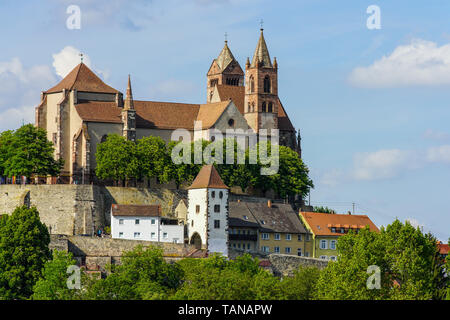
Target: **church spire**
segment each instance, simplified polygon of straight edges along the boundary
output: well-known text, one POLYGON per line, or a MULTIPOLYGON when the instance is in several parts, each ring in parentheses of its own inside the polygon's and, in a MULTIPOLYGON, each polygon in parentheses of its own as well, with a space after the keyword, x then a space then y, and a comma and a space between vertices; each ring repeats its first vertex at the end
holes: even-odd
POLYGON ((126 93, 126 99, 124 105, 124 109, 127 110, 134 110, 134 104, 133 99, 131 86, 130 75, 128 75, 128 83, 126 93))
POLYGON ((217 59, 216 60, 218 65, 223 72, 228 66, 231 62, 236 61, 231 51, 228 46, 228 41, 229 40, 225 39, 224 46, 217 59))
POLYGON ((259 67, 259 66, 272 68, 272 65, 268 49, 265 41, 263 32, 263 28, 261 27, 260 31, 261 31, 259 40, 256 48, 254 54, 251 65, 252 68, 259 67))

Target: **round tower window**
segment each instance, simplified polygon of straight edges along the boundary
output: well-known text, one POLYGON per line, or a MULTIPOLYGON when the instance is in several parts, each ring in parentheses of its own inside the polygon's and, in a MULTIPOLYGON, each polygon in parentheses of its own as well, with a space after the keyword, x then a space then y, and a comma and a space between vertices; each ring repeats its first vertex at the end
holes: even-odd
POLYGON ((223 193, 221 190, 219 193, 219 198, 223 198, 223 193))

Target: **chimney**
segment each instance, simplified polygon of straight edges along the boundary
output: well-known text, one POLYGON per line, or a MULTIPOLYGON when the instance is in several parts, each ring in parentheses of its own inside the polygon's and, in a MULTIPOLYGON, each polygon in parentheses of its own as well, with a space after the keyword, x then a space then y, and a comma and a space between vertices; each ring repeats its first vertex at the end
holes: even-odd
POLYGON ((268 208, 271 208, 272 207, 272 203, 271 200, 268 200, 267 203, 268 208))

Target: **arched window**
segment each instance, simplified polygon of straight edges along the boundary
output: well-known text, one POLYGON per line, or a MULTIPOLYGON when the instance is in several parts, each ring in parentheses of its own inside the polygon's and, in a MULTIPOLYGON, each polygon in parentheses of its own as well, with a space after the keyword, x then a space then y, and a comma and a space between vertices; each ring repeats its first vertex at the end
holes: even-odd
POLYGON ((270 79, 268 75, 266 75, 264 79, 264 93, 270 93, 271 89, 270 79))
POLYGON ((266 111, 266 102, 263 102, 262 105, 262 112, 265 113, 266 111))
POLYGON ((250 101, 247 106, 247 112, 251 112, 251 106, 250 101))
POLYGON ((253 76, 250 76, 250 82, 249 80, 250 84, 250 92, 253 93, 255 88, 254 87, 255 83, 254 85, 254 80, 253 76))
POLYGON ((255 110, 255 104, 253 101, 251 111, 252 112, 256 111, 255 110))
POLYGON ((273 112, 273 106, 272 102, 269 102, 268 105, 268 112, 271 113, 273 112))

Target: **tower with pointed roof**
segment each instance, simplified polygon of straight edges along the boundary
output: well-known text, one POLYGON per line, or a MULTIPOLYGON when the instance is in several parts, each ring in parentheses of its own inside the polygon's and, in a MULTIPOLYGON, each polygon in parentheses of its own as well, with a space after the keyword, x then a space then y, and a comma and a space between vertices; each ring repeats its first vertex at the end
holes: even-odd
POLYGON ((228 256, 228 202, 229 188, 225 185, 216 169, 213 165, 204 165, 188 190, 188 211, 187 218, 189 242, 200 248, 206 249, 208 253, 220 253, 225 256, 228 256))
POLYGON ((247 59, 245 78, 246 83, 244 105, 245 111, 244 115, 249 125, 255 132, 260 133, 261 129, 278 129, 278 109, 280 109, 278 95, 278 65, 275 57, 272 64, 267 46, 264 38, 263 29, 261 28, 261 32, 252 60, 247 59))
POLYGON ((132 141, 136 141, 136 111, 134 107, 134 103, 132 93, 130 75, 128 77, 128 83, 126 93, 126 98, 124 102, 124 106, 122 111, 123 135, 126 139, 132 141))
POLYGON ((218 57, 214 59, 207 74, 207 103, 211 102, 211 100, 215 86, 217 85, 244 86, 244 73, 238 62, 237 62, 228 46, 228 42, 226 39, 224 46, 218 57))

